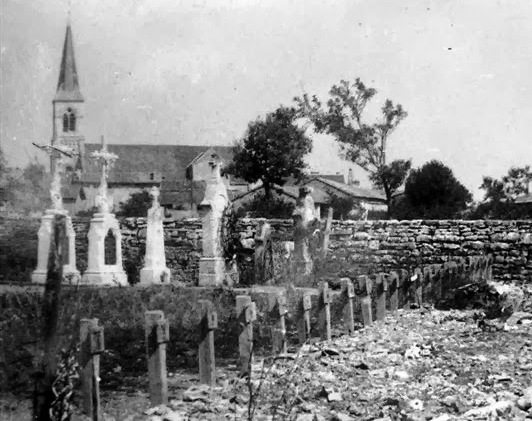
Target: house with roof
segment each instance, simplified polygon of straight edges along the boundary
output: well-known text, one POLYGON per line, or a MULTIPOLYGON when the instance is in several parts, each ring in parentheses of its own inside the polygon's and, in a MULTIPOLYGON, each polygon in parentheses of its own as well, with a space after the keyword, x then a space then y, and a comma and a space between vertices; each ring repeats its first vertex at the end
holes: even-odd
MULTIPOLYGON (((282 199, 284 201, 295 205, 299 195, 299 190, 300 186, 286 184, 282 186, 274 185, 272 191, 273 197, 282 199)), ((235 210, 238 210, 250 203, 259 196, 265 194, 263 186, 260 185, 244 193, 237 195, 232 198, 232 204, 235 210)), ((316 218, 321 218, 328 206, 329 200, 329 195, 321 189, 312 189, 310 194, 314 201, 315 207, 315 214, 316 218)))
POLYGON ((377 190, 362 188, 354 184, 355 183, 349 184, 341 183, 332 179, 319 176, 306 178, 301 184, 313 187, 314 190, 323 190, 329 197, 335 195, 342 198, 353 198, 356 204, 363 209, 370 211, 387 211, 386 197, 383 192, 377 190))

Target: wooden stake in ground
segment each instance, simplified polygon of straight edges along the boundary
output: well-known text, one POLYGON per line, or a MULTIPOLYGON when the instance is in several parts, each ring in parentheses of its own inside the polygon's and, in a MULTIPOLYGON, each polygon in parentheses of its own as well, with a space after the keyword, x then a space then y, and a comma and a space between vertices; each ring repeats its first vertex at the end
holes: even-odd
POLYGON ((330 341, 332 337, 331 332, 330 300, 330 292, 329 287, 327 282, 320 282, 320 286, 319 288, 320 292, 319 297, 319 325, 320 339, 326 341, 330 341))
POLYGON ((354 334, 354 302, 355 292, 353 284, 349 278, 342 278, 341 281, 342 295, 344 304, 343 311, 343 315, 345 330, 348 335, 354 334))
POLYGON ((423 273, 421 269, 420 268, 416 268, 413 277, 411 278, 414 285, 414 289, 415 293, 414 296, 415 297, 415 301, 414 301, 417 306, 421 308, 421 307, 423 303, 423 273))
POLYGON ((361 304, 362 317, 364 326, 368 326, 372 324, 373 320, 372 313, 371 298, 372 282, 370 278, 366 275, 362 275, 358 277, 358 286, 361 304))
POLYGON ((200 341, 198 354, 199 366, 200 382, 209 385, 214 386, 215 382, 215 360, 214 337, 214 329, 218 329, 218 323, 217 314, 213 307, 212 302, 205 300, 199 300, 202 317, 200 323, 200 341))
POLYGON ((298 333, 299 341, 301 345, 310 339, 311 329, 310 319, 311 301, 311 294, 305 294, 302 298, 299 314, 298 327, 298 333))
POLYGON ((256 319, 256 307, 250 296, 242 295, 236 297, 236 310, 239 323, 239 369, 241 375, 250 375, 251 373, 252 356, 253 348, 253 323, 256 319))
POLYGON ((287 310, 286 299, 284 295, 280 294, 275 294, 271 306, 271 318, 273 326, 272 327, 272 349, 275 354, 287 353, 286 338, 286 330, 285 317, 288 311, 287 310))
POLYGON ((377 295, 376 300, 376 320, 381 321, 385 320, 386 310, 386 303, 387 281, 384 273, 376 274, 375 280, 376 294, 377 295))
POLYGON ((42 336, 44 344, 44 354, 42 362, 42 370, 35 374, 35 387, 33 401, 33 420, 50 421, 50 408, 54 398, 52 386, 56 376, 57 360, 57 346, 58 338, 57 331, 61 286, 63 275, 63 269, 68 253, 68 239, 66 235, 66 215, 55 215, 52 226, 53 234, 51 238, 50 250, 48 261, 47 279, 43 298, 42 315, 43 322, 42 331, 42 336))
POLYGON ((388 278, 389 297, 390 312, 395 312, 398 308, 398 300, 399 280, 399 276, 397 272, 391 272, 388 278))
POLYGON ((166 345, 169 340, 169 325, 162 311, 147 311, 145 314, 145 332, 149 382, 151 405, 168 404, 168 399, 167 371, 166 364, 166 345))
POLYGON ((401 308, 405 309, 409 309, 412 302, 414 302, 412 288, 412 281, 411 277, 406 269, 400 269, 400 277, 399 282, 401 294, 400 295, 400 304, 401 308))
POLYGON ((100 375, 100 355, 104 350, 104 344, 103 327, 98 327, 98 319, 82 319, 80 323, 80 338, 81 342, 80 351, 81 386, 82 390, 83 411, 93 421, 97 421, 102 419, 100 400, 99 375, 100 375))

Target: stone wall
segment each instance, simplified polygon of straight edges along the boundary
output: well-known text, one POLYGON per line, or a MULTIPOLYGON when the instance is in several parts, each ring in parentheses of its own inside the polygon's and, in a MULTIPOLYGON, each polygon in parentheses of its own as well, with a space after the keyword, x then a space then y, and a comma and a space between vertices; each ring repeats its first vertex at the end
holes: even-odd
MULTIPOLYGON (((434 263, 442 263, 454 257, 487 254, 494 255, 493 277, 500 281, 525 282, 532 283, 532 220, 514 221, 483 221, 442 220, 428 221, 417 220, 411 221, 395 221, 333 221, 327 261, 318 269, 318 276, 325 278, 353 277, 357 275, 426 265, 434 263)), ((292 228, 291 221, 271 220, 270 223, 274 229, 273 238, 277 240, 292 241, 292 228)), ((242 220, 242 230, 248 237, 263 220, 242 220)))
MULTIPOLYGON (((318 270, 318 276, 328 279, 412 267, 444 262, 452 257, 492 253, 494 257, 493 275, 496 280, 532 283, 532 220, 522 221, 419 221, 334 221, 329 245, 330 249, 327 260, 318 270)), ((199 259, 201 254, 201 222, 197 219, 169 220, 164 221, 167 264, 172 270, 173 278, 191 284, 197 283, 199 259)), ((2 254, 21 249, 26 257, 36 256, 36 243, 39 220, 11 220, 1 219, 0 224, 0 243, 2 254), (23 227, 26 238, 10 238, 23 227), (30 232, 35 233, 33 238, 27 237, 30 232), (28 246, 20 247, 25 240, 28 246)), ((131 280, 137 278, 144 256, 145 218, 126 218, 120 220, 122 235, 125 268, 131 280)), ((87 234, 89 226, 89 218, 75 218, 74 224, 77 235, 76 246, 78 258, 78 267, 82 272, 86 267, 87 234)), ((274 242, 292 241, 292 222, 288 220, 270 220, 273 230, 274 242)), ((251 238, 264 219, 244 219, 239 222, 238 229, 245 237, 251 238)), ((1 271, 2 280, 9 281, 9 275, 1 271)), ((19 272, 25 268, 17 267, 19 272)))

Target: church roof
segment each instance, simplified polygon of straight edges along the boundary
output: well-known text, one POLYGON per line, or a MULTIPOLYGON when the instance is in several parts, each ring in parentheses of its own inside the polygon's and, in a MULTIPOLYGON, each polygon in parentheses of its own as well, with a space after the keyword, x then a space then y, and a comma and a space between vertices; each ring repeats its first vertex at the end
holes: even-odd
MULTIPOLYGON (((232 146, 174 145, 132 144, 111 144, 107 146, 109 152, 115 153, 118 157, 110 171, 108 181, 112 182, 139 181, 151 181, 149 175, 153 173, 155 179, 173 181, 186 180, 186 167, 199 155, 212 148, 226 163, 232 159, 232 146)), ((100 170, 95 161, 90 158, 90 153, 101 149, 101 144, 86 143, 83 161, 83 172, 86 176, 100 174, 100 170)))
POLYGON ((54 100, 57 101, 83 101, 84 99, 79 88, 79 83, 75 60, 71 26, 70 27, 70 22, 67 26, 66 31, 59 76, 56 94, 54 100))

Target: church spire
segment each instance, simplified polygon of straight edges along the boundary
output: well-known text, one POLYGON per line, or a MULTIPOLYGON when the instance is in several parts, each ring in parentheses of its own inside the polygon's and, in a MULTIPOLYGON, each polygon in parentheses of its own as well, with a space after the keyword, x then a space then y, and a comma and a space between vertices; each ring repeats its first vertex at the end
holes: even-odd
POLYGON ((70 23, 70 19, 68 19, 64 44, 62 55, 60 71, 56 94, 54 100, 57 101, 83 101, 83 97, 80 92, 78 78, 75 61, 71 27, 70 23))

